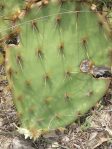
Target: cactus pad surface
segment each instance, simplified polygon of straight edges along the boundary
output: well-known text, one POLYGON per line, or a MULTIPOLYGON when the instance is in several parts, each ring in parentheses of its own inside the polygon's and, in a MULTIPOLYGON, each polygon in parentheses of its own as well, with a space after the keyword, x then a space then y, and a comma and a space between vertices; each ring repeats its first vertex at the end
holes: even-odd
POLYGON ((102 15, 97 12, 91 10, 89 4, 84 2, 78 1, 59 2, 55 1, 51 1, 46 4, 39 6, 34 6, 30 11, 18 25, 14 28, 7 39, 6 46, 6 66, 8 78, 11 90, 12 90, 15 104, 22 123, 22 127, 30 131, 33 138, 39 136, 39 134, 44 133, 47 130, 53 130, 62 127, 64 127, 74 121, 79 115, 83 114, 93 106, 104 94, 107 88, 109 83, 109 79, 98 79, 93 76, 90 71, 82 72, 80 68, 81 63, 85 60, 90 60, 90 62, 96 66, 101 66, 110 67, 111 61, 109 58, 109 52, 112 47, 111 36, 110 30, 104 19, 102 15), (40 130, 40 133, 36 133, 36 130, 40 130))

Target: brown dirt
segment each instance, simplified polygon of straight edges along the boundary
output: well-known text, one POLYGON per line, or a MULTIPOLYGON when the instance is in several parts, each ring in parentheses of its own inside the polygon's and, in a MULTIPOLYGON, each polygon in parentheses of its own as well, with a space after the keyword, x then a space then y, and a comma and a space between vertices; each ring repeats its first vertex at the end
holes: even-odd
POLYGON ((13 103, 11 94, 5 74, 4 66, 0 64, 0 149, 112 149, 112 84, 111 82, 110 87, 108 90, 106 94, 100 102, 96 104, 96 106, 92 108, 89 112, 69 126, 68 126, 64 132, 60 132, 60 130, 56 130, 56 132, 48 135, 42 136, 37 140, 34 143, 32 140, 28 140, 30 139, 25 140, 24 137, 16 132, 15 123, 18 127, 20 125, 19 120, 16 114, 16 109, 13 103))

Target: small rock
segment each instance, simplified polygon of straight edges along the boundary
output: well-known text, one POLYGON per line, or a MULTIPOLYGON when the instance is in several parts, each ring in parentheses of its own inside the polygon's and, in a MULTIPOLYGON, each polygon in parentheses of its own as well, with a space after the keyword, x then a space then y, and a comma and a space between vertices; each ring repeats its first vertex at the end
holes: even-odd
POLYGON ((10 149, 35 149, 32 147, 31 146, 27 141, 19 140, 19 138, 15 137, 12 142, 12 148, 10 149))

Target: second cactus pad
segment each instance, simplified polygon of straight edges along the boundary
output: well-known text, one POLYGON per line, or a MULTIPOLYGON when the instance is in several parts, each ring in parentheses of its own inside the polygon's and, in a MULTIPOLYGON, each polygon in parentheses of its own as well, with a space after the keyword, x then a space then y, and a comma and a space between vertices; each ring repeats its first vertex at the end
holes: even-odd
POLYGON ((32 133, 37 130, 53 130, 57 128, 63 127, 70 123, 77 118, 79 114, 84 114, 90 107, 94 106, 97 101, 103 96, 108 86, 109 80, 97 79, 92 76, 89 72, 87 73, 81 72, 80 67, 81 63, 85 60, 89 60, 96 66, 103 66, 110 67, 109 52, 112 46, 111 41, 110 31, 102 15, 92 11, 88 5, 88 4, 81 2, 77 2, 71 1, 62 3, 58 1, 50 1, 47 5, 43 4, 38 7, 36 6, 30 10, 25 18, 12 32, 7 40, 8 45, 6 49, 6 58, 7 66, 6 66, 9 82, 14 96, 14 101, 21 119, 22 127, 28 129, 32 133), (13 37, 17 37, 16 39, 18 44, 13 43, 13 37))

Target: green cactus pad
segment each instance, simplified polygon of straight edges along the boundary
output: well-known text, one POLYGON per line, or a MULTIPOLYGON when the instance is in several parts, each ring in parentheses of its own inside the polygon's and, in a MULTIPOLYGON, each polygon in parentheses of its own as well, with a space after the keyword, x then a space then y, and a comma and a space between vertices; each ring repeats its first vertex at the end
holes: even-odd
POLYGON ((34 7, 29 13, 19 26, 20 27, 12 31, 14 35, 19 34, 20 41, 19 45, 15 45, 9 44, 6 48, 6 66, 9 83, 11 87, 14 99, 15 104, 22 123, 22 127, 30 131, 34 139, 36 130, 53 130, 62 127, 64 127, 69 124, 76 119, 78 115, 83 114, 89 110, 104 94, 109 84, 109 80, 101 79, 97 79, 93 77, 90 73, 84 73, 80 71, 80 65, 83 60, 88 59, 96 66, 103 66, 110 67, 109 51, 112 47, 110 35, 110 31, 102 16, 96 12, 91 11, 89 6, 85 3, 81 2, 77 2, 71 1, 62 3, 53 1, 39 7, 34 7))
POLYGON ((24 0, 10 0, 8 1, 4 0, 0 0, 0 37, 1 37, 5 34, 7 33, 5 32, 11 28, 13 23, 17 21, 17 17, 19 16, 20 10, 20 9, 24 8, 25 2, 24 0))

